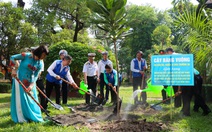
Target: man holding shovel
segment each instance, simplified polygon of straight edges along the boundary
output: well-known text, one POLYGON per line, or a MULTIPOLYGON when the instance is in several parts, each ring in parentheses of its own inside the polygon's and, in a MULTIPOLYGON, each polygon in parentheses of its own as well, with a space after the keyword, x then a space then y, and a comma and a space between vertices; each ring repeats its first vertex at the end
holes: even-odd
MULTIPOLYGON (((62 84, 62 90, 61 88, 62 94, 62 102, 63 104, 67 104, 68 88, 67 85, 68 84, 63 81, 62 84)), ((68 55, 68 52, 65 50, 60 50, 59 53, 60 59, 63 60, 64 56, 68 55)), ((67 80, 66 77, 65 80, 67 80)))
POLYGON ((113 100, 114 104, 112 104, 116 106, 115 107, 113 111, 114 114, 117 114, 117 107, 119 106, 119 110, 120 110, 122 101, 117 95, 117 91, 118 79, 117 71, 111 67, 113 66, 111 65, 106 64, 105 67, 104 76, 104 80, 106 84, 106 89, 108 89, 106 93, 106 99, 108 99, 109 90, 111 91, 112 95, 113 97, 114 95, 114 102, 113 100), (119 98, 119 100, 117 103, 117 98, 119 98), (119 102, 119 105, 118 104, 119 102))
MULTIPOLYGON (((141 51, 137 51, 136 58, 134 58, 131 62, 131 68, 133 79, 133 91, 135 91, 139 88, 137 87, 140 86, 142 90, 143 88, 144 90, 144 87, 140 85, 144 83, 141 82, 144 81, 145 77, 144 76, 144 72, 147 68, 147 64, 145 59, 142 58, 143 54, 143 52, 141 51)), ((141 103, 146 104, 146 98, 147 100, 146 92, 143 92, 141 96, 142 96, 142 100, 143 102, 141 103)), ((137 104, 138 102, 138 97, 135 97, 134 102, 134 104, 137 104)))
POLYGON ((105 67, 104 76, 104 80, 106 84, 106 100, 108 100, 109 90, 111 91, 111 96, 115 97, 114 98, 114 100, 112 100, 115 105, 117 101, 117 96, 115 92, 116 90, 117 92, 118 79, 117 75, 117 71, 111 67, 113 66, 111 65, 106 64, 105 67))
MULTIPOLYGON (((53 87, 55 87, 56 99, 56 103, 59 104, 60 104, 60 90, 62 83, 61 77, 62 78, 67 78, 67 80, 71 83, 74 88, 78 88, 78 87, 75 83, 70 73, 70 69, 69 65, 71 64, 72 58, 71 56, 67 55, 61 60, 57 60, 52 63, 48 69, 47 68, 48 73, 46 77, 46 94, 48 98, 50 97, 53 87)), ((47 100, 46 105, 48 102, 47 100)))

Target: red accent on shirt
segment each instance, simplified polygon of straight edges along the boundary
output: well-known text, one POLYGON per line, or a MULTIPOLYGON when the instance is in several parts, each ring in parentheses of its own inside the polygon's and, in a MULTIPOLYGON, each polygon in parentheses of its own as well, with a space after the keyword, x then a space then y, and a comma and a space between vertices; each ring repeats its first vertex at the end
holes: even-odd
POLYGON ((13 63, 13 61, 10 60, 10 64, 8 64, 12 67, 16 66, 15 65, 15 63, 13 63))
POLYGON ((20 54, 24 57, 27 55, 25 54, 27 53, 23 52, 20 54))
POLYGON ((30 83, 28 80, 25 79, 23 80, 22 81, 24 85, 24 86, 29 87, 30 83))

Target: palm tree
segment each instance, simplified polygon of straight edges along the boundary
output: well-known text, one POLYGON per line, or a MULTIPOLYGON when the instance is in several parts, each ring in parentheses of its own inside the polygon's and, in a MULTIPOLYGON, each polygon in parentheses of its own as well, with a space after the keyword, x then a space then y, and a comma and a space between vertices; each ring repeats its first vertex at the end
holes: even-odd
MULTIPOLYGON (((124 33, 129 30, 129 28, 125 26, 127 22, 125 18, 126 16, 125 6, 127 1, 128 0, 87 0, 87 6, 94 12, 94 16, 92 22, 97 25, 98 28, 104 31, 108 34, 107 37, 111 39, 113 43, 115 52, 116 61, 117 75, 119 75, 119 68, 117 52, 117 40, 124 36, 124 33)), ((117 114, 119 114, 119 109, 117 109, 117 114)), ((119 90, 117 90, 118 95, 119 97, 119 90)), ((116 107, 119 108, 119 107, 120 106, 116 107)))
MULTIPOLYGON (((203 72, 203 68, 205 70, 206 68, 206 63, 208 68, 210 68, 212 63, 212 38, 212 20, 208 18, 210 17, 205 16, 205 14, 202 7, 199 11, 200 12, 196 12, 198 7, 196 9, 196 7, 191 10, 187 10, 185 11, 181 14, 179 16, 175 22, 176 26, 180 29, 186 29, 186 32, 183 34, 181 34, 181 37, 184 43, 184 46, 188 46, 190 48, 191 54, 192 52, 195 56, 195 63, 197 64, 196 66, 200 68, 202 72, 203 72)), ((211 71, 207 71, 208 72, 212 73, 211 71)), ((204 71, 205 73, 206 75, 206 71, 205 71, 204 71)))

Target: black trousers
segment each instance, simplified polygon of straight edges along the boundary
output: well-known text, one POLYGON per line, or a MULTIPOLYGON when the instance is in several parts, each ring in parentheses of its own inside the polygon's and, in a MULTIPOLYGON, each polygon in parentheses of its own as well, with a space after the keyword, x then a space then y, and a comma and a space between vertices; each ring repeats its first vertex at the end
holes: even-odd
POLYGON ((182 96, 182 100, 183 104, 182 111, 184 115, 189 116, 190 116, 190 104, 192 97, 192 86, 183 86, 182 88, 181 86, 182 96))
MULTIPOLYGON (((142 88, 140 89, 145 88, 146 84, 145 79, 144 80, 144 85, 145 86, 141 87, 142 81, 142 77, 133 77, 133 92, 139 89, 138 88, 138 87, 142 88)), ((142 96, 142 101, 145 102, 146 102, 147 98, 146 92, 143 92, 141 96, 142 96)), ((136 96, 134 100, 135 105, 138 100, 138 97, 136 96)))
MULTIPOLYGON (((36 83, 37 87, 45 94, 46 93, 45 90, 43 82, 43 80, 41 78, 37 80, 36 83)), ((41 106, 45 109, 47 108, 46 103, 46 99, 39 91, 40 102, 41 106)))
POLYGON ((67 83, 63 81, 62 84, 62 102, 63 104, 67 104, 68 88, 67 86, 69 85, 67 83))
POLYGON ((167 98, 166 92, 167 91, 163 90, 167 88, 167 86, 164 86, 164 89, 161 91, 162 95, 162 100, 168 99, 167 98))
MULTIPOLYGON (((176 96, 174 100, 174 104, 175 108, 177 108, 181 107, 181 105, 182 95, 177 95, 179 96, 176 96)), ((178 91, 178 86, 173 86, 174 93, 175 95, 178 91)))
POLYGON ((186 87, 182 87, 182 94, 183 102, 183 106, 182 110, 184 115, 190 115, 190 103, 191 101, 193 95, 194 97, 194 110, 198 110, 200 107, 203 111, 204 112, 208 112, 210 109, 209 108, 206 104, 202 96, 201 95, 202 84, 202 80, 201 76, 197 75, 198 76, 200 77, 198 78, 195 77, 195 84, 194 86, 186 87))
MULTIPOLYGON (((111 101, 112 103, 116 103, 117 101, 117 96, 115 92, 114 91, 110 86, 106 85, 106 100, 110 99, 108 98, 109 96, 109 90, 111 93, 111 101)), ((118 87, 116 87, 116 92, 118 89, 118 87)))
MULTIPOLYGON (((58 84, 50 82, 47 80, 46 81, 46 94, 49 99, 52 92, 54 86, 55 90, 56 98, 56 103, 59 104, 60 104, 60 94, 61 84, 58 84)), ((46 102, 47 105, 48 101, 48 99, 46 102)))
MULTIPOLYGON (((104 80, 104 73, 101 73, 100 76, 100 93, 104 99, 104 88, 106 84, 104 80)), ((106 87, 106 93, 109 92, 109 90, 108 92, 106 87)), ((106 96, 106 98, 107 98, 107 97, 106 96)))
MULTIPOLYGON (((91 89, 94 95, 96 96, 96 92, 97 80, 97 76, 92 76, 94 77, 87 77, 88 89, 91 89)), ((86 94, 86 104, 90 104, 90 95, 86 94)), ((94 102, 94 97, 93 100, 94 102)))
POLYGON ((199 107, 200 108, 204 111, 202 112, 208 112, 206 111, 210 110, 208 106, 206 105, 205 101, 202 96, 201 94, 202 86, 203 81, 201 76, 200 75, 196 75, 195 78, 195 85, 193 89, 192 90, 194 97, 194 110, 198 111, 199 107))

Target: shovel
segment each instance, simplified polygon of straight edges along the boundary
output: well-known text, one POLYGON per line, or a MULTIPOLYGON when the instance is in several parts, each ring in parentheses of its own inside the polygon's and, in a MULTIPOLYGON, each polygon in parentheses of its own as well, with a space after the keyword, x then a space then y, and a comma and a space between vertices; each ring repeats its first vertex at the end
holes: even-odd
POLYGON ((41 106, 37 100, 35 100, 35 98, 29 93, 31 92, 27 92, 27 88, 25 86, 18 78, 19 77, 15 77, 15 78, 22 87, 27 94, 33 99, 31 100, 34 100, 37 105, 42 109, 48 118, 49 119, 53 120, 45 109, 41 106))
MULTIPOLYGON (((143 72, 142 77, 141 90, 144 89, 144 74, 143 72)), ((141 91, 140 98, 140 102, 142 97, 142 93, 141 91)))
POLYGON ((118 94, 114 87, 111 86, 112 89, 115 93, 117 95, 118 101, 115 106, 113 112, 114 114, 118 114, 117 113, 118 108, 119 110, 120 111, 122 103, 122 101, 120 97, 118 97, 118 94))
POLYGON ((41 91, 39 87, 36 86, 37 90, 51 103, 53 107, 59 110, 64 110, 62 106, 54 103, 41 91))
MULTIPOLYGON (((82 89, 78 87, 77 88, 77 89, 82 91, 91 96, 95 98, 97 98, 97 97, 89 92, 87 92, 87 91, 82 89)), ((71 83, 66 80, 62 78, 60 79, 70 85, 73 85, 71 83)))
POLYGON ((174 96, 161 101, 161 102, 155 104, 150 107, 151 108, 155 110, 159 109, 157 107, 157 105, 158 105, 163 103, 171 99, 172 98, 179 96, 181 93, 182 92, 177 92, 174 96))

